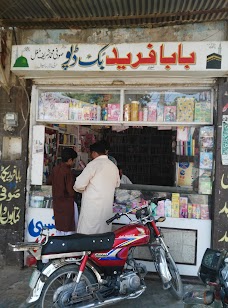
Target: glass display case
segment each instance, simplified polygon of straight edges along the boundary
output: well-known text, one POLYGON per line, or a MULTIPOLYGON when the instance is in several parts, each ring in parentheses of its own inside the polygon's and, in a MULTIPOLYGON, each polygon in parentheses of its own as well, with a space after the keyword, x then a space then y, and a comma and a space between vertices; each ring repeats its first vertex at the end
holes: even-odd
POLYGON ((184 89, 170 90, 136 89, 119 89, 111 90, 91 89, 87 88, 82 90, 56 91, 51 92, 39 90, 38 96, 37 117, 37 121, 53 122, 58 123, 79 123, 83 124, 94 123, 113 123, 120 124, 152 126, 163 125, 186 125, 213 124, 213 92, 209 89, 184 89))

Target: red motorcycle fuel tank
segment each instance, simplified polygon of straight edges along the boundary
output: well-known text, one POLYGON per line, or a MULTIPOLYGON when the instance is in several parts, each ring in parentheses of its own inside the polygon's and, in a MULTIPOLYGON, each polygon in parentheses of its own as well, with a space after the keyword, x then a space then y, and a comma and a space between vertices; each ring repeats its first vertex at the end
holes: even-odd
POLYGON ((99 251, 91 253, 90 259, 96 264, 101 267, 111 266, 116 267, 124 266, 125 262, 126 262, 129 250, 131 247, 144 245, 148 243, 150 238, 150 232, 147 226, 140 224, 130 224, 132 225, 127 225, 120 228, 114 231, 115 237, 114 243, 112 249, 105 251, 99 251))

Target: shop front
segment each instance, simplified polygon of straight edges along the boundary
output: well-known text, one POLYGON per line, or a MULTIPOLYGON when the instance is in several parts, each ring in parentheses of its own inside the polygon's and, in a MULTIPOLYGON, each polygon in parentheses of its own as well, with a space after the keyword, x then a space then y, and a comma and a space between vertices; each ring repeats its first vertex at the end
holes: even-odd
MULTIPOLYGON (((30 167, 28 171, 28 199, 25 228, 27 240, 36 241, 43 227, 49 227, 51 234, 55 234, 55 229, 51 198, 51 188, 45 184, 53 166, 61 160, 61 152, 64 147, 73 147, 79 154, 74 173, 78 174, 89 160, 89 145, 96 140, 107 139, 111 146, 110 151, 133 184, 122 185, 116 192, 113 211, 127 212, 133 208, 149 203, 153 195, 165 198, 154 210, 154 216, 166 216, 166 221, 160 224, 166 241, 178 265, 181 274, 195 276, 205 249, 211 246, 211 221, 214 171, 216 163, 214 149, 216 132, 215 113, 217 109, 217 79, 226 75, 228 65, 225 56, 228 49, 228 42, 184 42, 182 43, 152 43, 105 45, 28 45, 14 46, 12 54, 12 71, 20 77, 33 79, 33 85, 30 116, 30 149, 29 153, 30 167)), ((146 263, 149 270, 154 271, 147 250, 136 250, 136 257, 146 263)), ((127 217, 115 222, 114 227, 128 223, 127 217)), ((134 213, 130 217, 134 219, 134 213)))

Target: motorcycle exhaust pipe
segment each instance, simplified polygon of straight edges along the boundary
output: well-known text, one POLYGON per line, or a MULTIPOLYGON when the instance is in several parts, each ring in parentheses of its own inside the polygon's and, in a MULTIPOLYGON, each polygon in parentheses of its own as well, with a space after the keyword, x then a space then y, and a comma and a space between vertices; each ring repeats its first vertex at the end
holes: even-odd
POLYGON ((146 290, 146 286, 141 286, 143 287, 139 290, 135 292, 125 296, 120 296, 113 298, 108 299, 102 302, 101 301, 97 301, 93 303, 87 305, 79 306, 77 307, 80 308, 87 308, 96 307, 100 307, 108 305, 114 304, 123 300, 128 299, 133 299, 138 297, 146 290))
POLYGON ((215 298, 214 293, 215 292, 211 291, 207 290, 208 291, 202 290, 194 290, 184 294, 183 298, 183 302, 187 304, 195 305, 196 304, 200 304, 209 305, 213 303, 215 298))

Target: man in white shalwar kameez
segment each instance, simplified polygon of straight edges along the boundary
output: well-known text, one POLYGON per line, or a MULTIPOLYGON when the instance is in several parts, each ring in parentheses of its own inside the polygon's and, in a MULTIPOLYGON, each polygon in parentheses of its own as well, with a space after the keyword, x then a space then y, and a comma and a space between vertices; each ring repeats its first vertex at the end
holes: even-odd
POLYGON ((105 155, 105 148, 103 142, 96 142, 90 146, 91 157, 94 159, 90 162, 89 162, 81 174, 77 177, 73 189, 78 192, 82 193, 81 210, 78 224, 77 233, 90 234, 95 234, 99 233, 110 232, 112 227, 111 224, 107 225, 106 221, 113 216, 113 205, 115 188, 120 186, 120 182, 119 171, 117 167, 113 162, 109 160, 107 155, 105 155))

